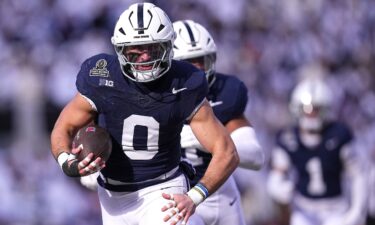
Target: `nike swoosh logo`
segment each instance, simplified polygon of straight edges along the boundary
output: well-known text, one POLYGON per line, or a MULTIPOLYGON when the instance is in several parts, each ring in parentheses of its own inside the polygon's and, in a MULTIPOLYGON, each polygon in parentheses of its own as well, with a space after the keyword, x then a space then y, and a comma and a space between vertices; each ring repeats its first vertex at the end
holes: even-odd
POLYGON ((187 90, 187 88, 185 87, 183 88, 177 89, 173 88, 172 90, 172 94, 176 94, 182 91, 187 90))
POLYGON ((237 198, 236 196, 229 204, 231 206, 236 202, 237 198))
POLYGON ((210 106, 213 107, 223 104, 223 101, 219 101, 215 102, 209 101, 210 106))

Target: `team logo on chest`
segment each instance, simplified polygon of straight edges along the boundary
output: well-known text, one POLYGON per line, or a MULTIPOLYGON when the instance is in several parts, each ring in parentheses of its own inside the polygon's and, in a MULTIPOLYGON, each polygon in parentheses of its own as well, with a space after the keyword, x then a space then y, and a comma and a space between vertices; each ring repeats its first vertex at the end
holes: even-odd
POLYGON ((105 77, 109 77, 109 72, 107 68, 107 61, 105 59, 101 59, 96 62, 96 66, 90 70, 89 76, 96 76, 105 77))

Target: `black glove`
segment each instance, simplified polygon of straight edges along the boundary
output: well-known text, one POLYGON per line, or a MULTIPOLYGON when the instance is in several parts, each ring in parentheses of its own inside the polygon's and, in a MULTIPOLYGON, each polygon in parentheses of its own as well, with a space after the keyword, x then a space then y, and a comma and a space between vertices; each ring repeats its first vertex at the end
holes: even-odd
POLYGON ((58 162, 62 170, 67 176, 72 177, 80 177, 78 166, 78 160, 76 159, 76 155, 64 152, 58 156, 58 162))
POLYGON ((63 163, 62 168, 63 171, 67 176, 72 177, 80 177, 79 171, 78 168, 78 162, 76 158, 75 160, 71 161, 68 162, 68 160, 63 163))

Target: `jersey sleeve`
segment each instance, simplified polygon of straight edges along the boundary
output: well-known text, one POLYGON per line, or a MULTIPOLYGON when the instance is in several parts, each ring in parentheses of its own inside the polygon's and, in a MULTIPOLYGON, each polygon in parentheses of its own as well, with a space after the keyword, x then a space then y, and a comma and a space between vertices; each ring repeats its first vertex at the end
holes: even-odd
POLYGON ((233 76, 229 75, 230 76, 225 76, 217 74, 217 84, 212 87, 214 89, 210 92, 214 96, 216 92, 216 97, 214 97, 214 101, 211 103, 219 102, 223 103, 213 108, 216 116, 223 124, 227 123, 231 120, 236 118, 242 115, 245 111, 248 99, 247 93, 247 89, 243 82, 233 76))
POLYGON ((105 57, 103 56, 98 55, 90 58, 83 62, 77 76, 76 83, 76 87, 79 93, 89 100, 90 104, 94 104, 94 108, 100 113, 103 109, 104 101, 104 96, 100 93, 103 93, 102 88, 99 84, 102 77, 100 76, 93 76, 92 73, 92 69, 95 68, 97 62, 105 57))
POLYGON ((248 91, 247 88, 243 82, 240 82, 239 85, 237 94, 234 99, 235 100, 233 108, 233 116, 236 117, 242 115, 244 112, 245 111, 248 100, 248 96, 247 95, 248 91))
POLYGON ((341 131, 340 135, 343 143, 344 145, 350 143, 353 139, 354 138, 353 135, 352 131, 350 129, 347 125, 343 124, 338 124, 339 128, 341 131))
POLYGON ((185 116, 187 121, 191 121, 190 120, 195 114, 203 103, 208 93, 208 84, 205 76, 204 73, 200 71, 196 71, 191 75, 190 79, 187 80, 186 85, 188 87, 189 91, 188 91, 186 96, 188 100, 187 102, 186 102, 189 109, 186 115, 185 116))
POLYGON ((352 141, 354 137, 352 132, 348 126, 344 124, 339 123, 335 126, 337 126, 337 130, 340 138, 341 156, 344 159, 345 163, 359 160, 358 157, 359 159, 358 149, 356 149, 353 141, 352 141))
POLYGON ((291 163, 290 156, 286 153, 285 149, 281 148, 280 146, 276 146, 273 150, 272 148, 271 161, 272 167, 284 170, 288 170, 290 167, 291 163))

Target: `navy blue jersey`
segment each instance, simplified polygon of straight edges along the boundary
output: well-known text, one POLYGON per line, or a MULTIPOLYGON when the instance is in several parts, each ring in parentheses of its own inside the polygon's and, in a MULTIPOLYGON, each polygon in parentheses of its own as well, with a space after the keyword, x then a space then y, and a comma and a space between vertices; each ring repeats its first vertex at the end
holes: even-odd
POLYGON ((313 148, 308 148, 301 143, 300 135, 297 127, 283 130, 277 135, 277 145, 289 155, 292 166, 295 170, 297 176, 296 179, 296 190, 306 197, 316 199, 321 198, 334 197, 342 194, 341 179, 343 168, 343 163, 341 157, 342 147, 353 139, 352 134, 346 125, 337 122, 333 122, 326 125, 323 131, 321 143, 313 148))
MULTIPOLYGON (((100 116, 101 122, 110 133, 113 141, 112 153, 101 173, 106 178, 124 183, 138 183, 153 179, 175 168, 179 165, 181 155, 180 146, 180 134, 183 124, 205 98, 208 90, 208 86, 204 74, 188 63, 173 61, 170 70, 160 78, 148 83, 141 83, 132 81, 123 76, 117 57, 105 54, 101 54, 90 58, 83 63, 77 78, 76 85, 79 92, 91 100, 95 105, 100 116)), ((109 190, 117 190, 114 186, 99 183, 109 190)))
MULTIPOLYGON (((248 99, 247 96, 247 89, 243 82, 234 76, 216 73, 216 80, 209 89, 207 97, 213 110, 215 115, 224 125, 231 120, 243 114, 245 110, 248 99)), ((197 149, 183 149, 183 156, 187 158, 191 161, 195 168, 197 174, 193 181, 191 182, 193 185, 201 179, 205 172, 212 157, 211 154, 202 151, 197 149)))

